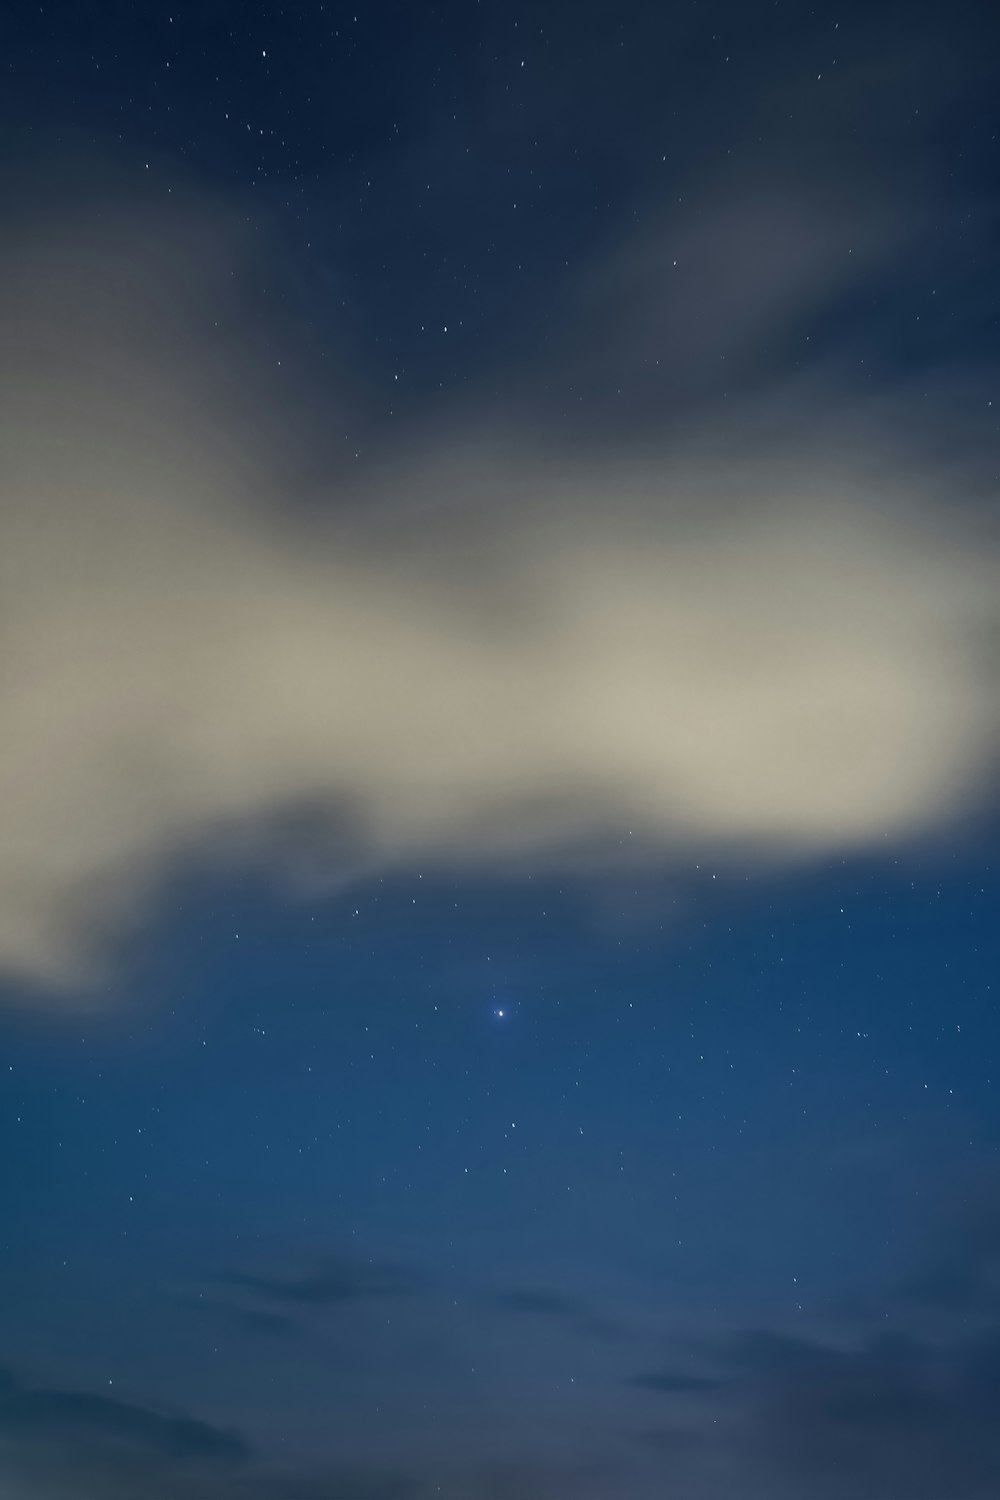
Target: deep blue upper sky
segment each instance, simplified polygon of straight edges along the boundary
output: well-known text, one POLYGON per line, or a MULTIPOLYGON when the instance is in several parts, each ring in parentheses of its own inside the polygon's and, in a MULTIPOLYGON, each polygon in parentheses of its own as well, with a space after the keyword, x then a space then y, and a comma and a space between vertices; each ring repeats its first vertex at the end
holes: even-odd
POLYGON ((983 4, 611 4, 138 5, 10 4, 2 21, 0 350, 0 804, 0 1491, 12 1500, 850 1500, 988 1500, 1000 1491, 1000 1033, 995 845, 998 333, 997 23, 983 4))

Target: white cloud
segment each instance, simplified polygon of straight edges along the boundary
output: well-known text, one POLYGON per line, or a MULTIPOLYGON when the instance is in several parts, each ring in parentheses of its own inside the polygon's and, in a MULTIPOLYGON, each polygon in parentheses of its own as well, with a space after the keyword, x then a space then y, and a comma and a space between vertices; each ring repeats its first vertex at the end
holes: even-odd
MULTIPOLYGON (((695 850, 790 859, 922 833, 975 805, 984 792, 996 738, 985 642, 998 625, 997 571, 988 553, 911 480, 865 459, 834 474, 818 472, 807 451, 724 458, 631 463, 625 455, 579 473, 563 455, 453 440, 384 472, 367 498, 308 519, 271 485, 256 439, 228 400, 241 375, 189 330, 209 323, 194 273, 205 245, 177 258, 135 243, 127 253, 98 240, 61 257, 10 256, 0 367, 4 457, 0 547, 0 969, 70 989, 110 956, 172 863, 263 828, 256 857, 295 864, 294 839, 270 838, 287 812, 315 810, 311 855, 324 851, 323 812, 351 829, 350 860, 367 868, 414 860, 457 863, 688 856, 695 850)), ((330 866, 344 856, 331 831, 330 866)))

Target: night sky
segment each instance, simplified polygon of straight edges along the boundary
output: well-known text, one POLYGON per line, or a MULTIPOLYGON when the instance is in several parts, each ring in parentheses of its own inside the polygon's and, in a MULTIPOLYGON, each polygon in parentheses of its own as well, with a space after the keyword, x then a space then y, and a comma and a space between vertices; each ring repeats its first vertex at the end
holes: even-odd
POLYGON ((1000 17, 988 3, 660 0, 315 4, 9 0, 0 29, 0 1500, 995 1500, 1000 1493, 1000 1045, 996 766, 1000 757, 1000 17))

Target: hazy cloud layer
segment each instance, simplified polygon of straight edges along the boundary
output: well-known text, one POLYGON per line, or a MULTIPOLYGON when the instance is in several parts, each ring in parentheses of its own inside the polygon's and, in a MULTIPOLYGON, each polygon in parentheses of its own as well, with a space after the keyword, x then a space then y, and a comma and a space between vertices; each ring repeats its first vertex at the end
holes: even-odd
POLYGON ((82 983, 108 958, 174 861, 226 851, 326 877, 409 862, 475 863, 687 856, 797 858, 922 834, 973 807, 984 794, 996 745, 990 653, 999 622, 997 571, 983 538, 940 509, 920 477, 867 447, 834 467, 790 443, 740 459, 738 412, 706 431, 686 456, 617 453, 582 470, 532 441, 456 430, 309 513, 278 488, 251 419, 256 378, 213 325, 232 307, 231 237, 210 222, 164 240, 155 223, 29 238, 5 259, 0 372, 3 465, 0 552, 0 969, 48 986, 82 983))

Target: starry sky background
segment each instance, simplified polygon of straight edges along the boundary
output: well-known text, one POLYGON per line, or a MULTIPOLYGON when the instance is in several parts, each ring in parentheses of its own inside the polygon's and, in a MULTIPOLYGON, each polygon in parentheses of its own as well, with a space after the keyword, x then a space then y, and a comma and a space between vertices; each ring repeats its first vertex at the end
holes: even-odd
POLYGON ((1000 1492, 1000 1256, 997 797, 1000 26, 983 3, 668 3, 149 5, 7 4, 0 26, 0 1490, 11 1500, 986 1500, 1000 1492))

